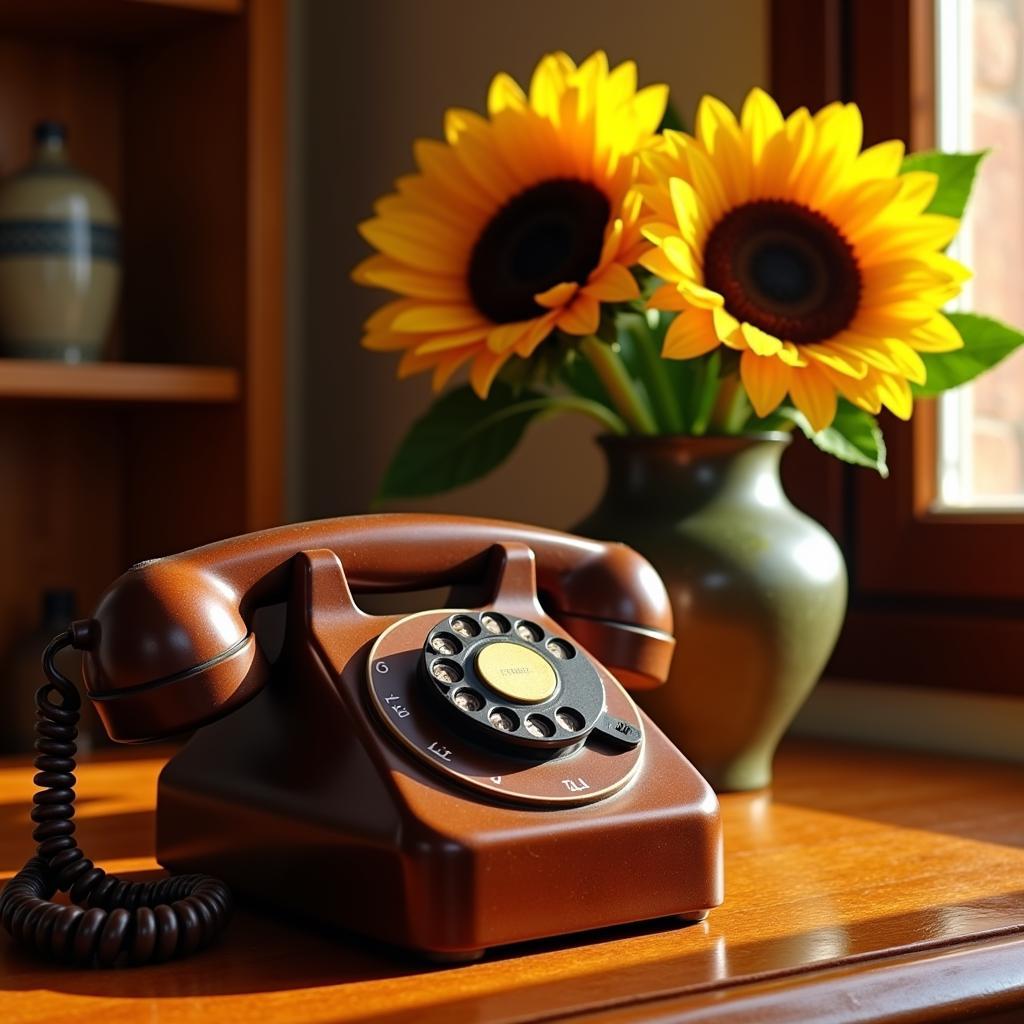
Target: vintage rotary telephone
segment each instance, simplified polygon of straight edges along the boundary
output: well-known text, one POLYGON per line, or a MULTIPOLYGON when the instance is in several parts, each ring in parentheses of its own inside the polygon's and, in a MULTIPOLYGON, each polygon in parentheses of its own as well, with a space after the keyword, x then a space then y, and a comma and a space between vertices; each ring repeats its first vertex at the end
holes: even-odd
POLYGON ((85 688, 114 740, 136 743, 203 726, 160 774, 157 814, 157 860, 172 870, 216 872, 240 894, 262 904, 449 959, 473 958, 489 946, 670 915, 699 920, 722 900, 721 837, 717 801, 705 782, 624 692, 663 683, 673 653, 671 614, 664 586, 649 564, 631 549, 497 520, 397 514, 326 520, 249 535, 134 566, 109 588, 92 619, 76 622, 49 645, 44 660, 48 682, 38 693, 35 830, 38 851, 0 896, 0 919, 17 940, 58 959, 97 966, 151 962, 187 954, 211 941, 229 917, 227 885, 202 873, 143 883, 118 880, 92 864, 75 844, 72 819, 78 693, 53 665, 56 651, 68 645, 83 651, 85 688), (450 608, 405 615, 371 616, 355 605, 353 593, 426 589, 451 584, 450 608), (271 667, 252 629, 257 607, 288 601, 284 651, 271 667), (56 889, 69 892, 71 905, 50 902, 56 889))

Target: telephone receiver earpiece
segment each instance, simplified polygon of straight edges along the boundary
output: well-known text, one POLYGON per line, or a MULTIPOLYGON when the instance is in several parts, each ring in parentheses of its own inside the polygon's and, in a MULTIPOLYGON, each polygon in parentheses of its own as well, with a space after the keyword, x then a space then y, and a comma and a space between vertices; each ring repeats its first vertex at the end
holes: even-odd
POLYGON ((674 647, 671 611, 664 585, 646 560, 625 545, 587 540, 549 530, 486 519, 432 515, 390 514, 327 520, 264 531, 134 566, 107 590, 92 619, 76 625, 76 646, 85 651, 84 675, 88 692, 112 738, 124 742, 142 741, 200 726, 233 710, 256 694, 267 681, 270 669, 251 628, 256 608, 286 599, 294 556, 302 550, 329 549, 339 557, 352 592, 394 592, 483 581, 496 543, 522 543, 535 552, 538 594, 552 617, 628 688, 640 689, 660 685, 667 676, 674 647))

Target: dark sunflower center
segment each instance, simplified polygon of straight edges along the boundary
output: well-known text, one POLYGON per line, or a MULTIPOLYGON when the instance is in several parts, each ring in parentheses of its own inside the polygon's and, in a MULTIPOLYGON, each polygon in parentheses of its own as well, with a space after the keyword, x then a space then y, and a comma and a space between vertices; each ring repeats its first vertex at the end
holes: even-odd
POLYGON ((517 195, 496 213, 479 237, 471 253, 468 278, 470 294, 476 307, 493 322, 502 323, 531 319, 545 311, 532 297, 562 282, 585 283, 600 258, 605 228, 610 214, 610 204, 603 192, 591 184, 571 179, 557 179, 538 184, 517 195))
POLYGON ((765 199, 740 206, 728 213, 711 231, 704 250, 705 283, 724 297, 726 309, 734 316, 778 337, 801 344, 828 339, 851 323, 860 301, 861 275, 851 246, 829 220, 795 202, 765 199))

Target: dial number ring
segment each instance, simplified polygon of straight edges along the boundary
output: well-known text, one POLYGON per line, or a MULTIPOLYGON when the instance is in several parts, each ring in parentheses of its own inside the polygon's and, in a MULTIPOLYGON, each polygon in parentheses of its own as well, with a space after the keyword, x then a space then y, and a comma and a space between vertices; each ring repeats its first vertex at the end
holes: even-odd
MULTIPOLYGON (((617 753, 601 746, 583 745, 568 753, 539 760, 517 754, 507 743, 477 739, 473 741, 448 722, 438 706, 438 698, 421 669, 426 636, 441 615, 454 616, 471 613, 432 611, 409 616, 394 624, 378 638, 370 652, 366 674, 370 701, 381 721, 404 748, 454 782, 499 799, 522 804, 567 806, 592 802, 616 792, 632 777, 642 758, 643 743, 617 753), (387 672, 378 671, 385 664, 387 672)), ((627 695, 601 667, 592 666, 603 685, 607 712, 643 731, 639 711, 627 695)), ((525 705, 515 717, 522 731, 527 732, 526 719, 536 711, 534 705, 525 705)), ((477 689, 466 679, 452 687, 454 697, 460 690, 477 689)), ((489 703, 481 713, 487 713, 495 706, 489 703)), ((588 660, 578 654, 574 660, 588 660)))

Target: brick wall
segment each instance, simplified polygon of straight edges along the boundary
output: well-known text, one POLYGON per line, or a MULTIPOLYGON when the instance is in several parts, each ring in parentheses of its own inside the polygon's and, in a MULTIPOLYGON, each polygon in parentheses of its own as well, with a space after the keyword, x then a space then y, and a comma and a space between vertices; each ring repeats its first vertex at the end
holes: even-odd
MULTIPOLYGON (((971 209, 973 236, 972 251, 965 256, 975 271, 973 308, 1019 326, 1024 326, 1024 79, 1021 48, 1024 43, 1024 0, 974 0, 974 70, 972 127, 975 147, 992 149, 982 169, 971 209)), ((1019 352, 974 385, 974 418, 972 430, 974 472, 973 491, 978 497, 1024 495, 1024 352, 1019 352)))

